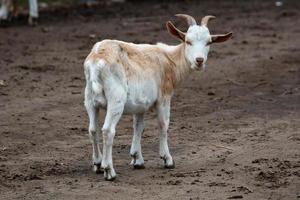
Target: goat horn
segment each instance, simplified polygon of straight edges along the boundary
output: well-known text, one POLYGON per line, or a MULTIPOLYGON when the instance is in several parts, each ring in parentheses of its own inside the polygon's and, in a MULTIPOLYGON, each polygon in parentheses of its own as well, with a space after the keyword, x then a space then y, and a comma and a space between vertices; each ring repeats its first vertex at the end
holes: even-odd
POLYGON ((209 15, 204 17, 203 17, 201 21, 201 25, 203 26, 207 26, 208 23, 210 19, 214 19, 217 17, 209 15))
POLYGON ((189 26, 196 25, 197 25, 196 21, 192 16, 184 14, 176 14, 175 16, 186 20, 189 26))

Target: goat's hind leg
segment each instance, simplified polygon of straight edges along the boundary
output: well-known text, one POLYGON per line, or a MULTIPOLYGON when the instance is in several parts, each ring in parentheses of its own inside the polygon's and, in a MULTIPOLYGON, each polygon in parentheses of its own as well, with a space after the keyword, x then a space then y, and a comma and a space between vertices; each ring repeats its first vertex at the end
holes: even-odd
POLYGON ((87 87, 85 91, 85 105, 89 118, 89 136, 92 143, 93 153, 92 157, 93 163, 93 171, 97 173, 101 173, 101 168, 102 156, 100 148, 100 136, 99 138, 100 129, 98 124, 99 122, 98 118, 99 112, 99 108, 100 107, 95 105, 92 100, 89 92, 89 88, 87 87))
POLYGON ((125 97, 125 92, 121 90, 116 90, 116 95, 107 95, 111 97, 106 101, 108 102, 107 107, 107 111, 104 124, 102 129, 103 139, 103 157, 101 167, 102 167, 104 171, 104 175, 105 179, 109 181, 113 181, 116 177, 116 173, 113 166, 112 153, 112 147, 115 134, 116 130, 116 126, 119 121, 124 109, 125 101, 126 95, 125 97))

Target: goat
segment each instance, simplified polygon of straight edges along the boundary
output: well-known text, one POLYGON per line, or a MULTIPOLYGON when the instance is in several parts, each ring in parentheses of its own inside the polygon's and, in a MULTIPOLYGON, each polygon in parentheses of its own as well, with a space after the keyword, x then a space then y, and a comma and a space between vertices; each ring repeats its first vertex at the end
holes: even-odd
MULTIPOLYGON (((11 13, 13 13, 12 15, 17 15, 17 11, 16 0, 3 0, 1 1, 0 16, 0 21, 7 20, 8 20, 11 18, 11 13)), ((35 25, 37 21, 38 15, 38 5, 37 0, 28 0, 29 6, 29 14, 28 23, 31 25, 35 25)))
POLYGON ((123 113, 126 114, 133 114, 133 137, 130 152, 132 159, 131 163, 134 168, 144 168, 144 161, 141 149, 141 138, 144 128, 144 116, 146 111, 152 108, 156 109, 159 129, 159 152, 160 156, 164 161, 165 168, 174 168, 174 161, 169 151, 167 136, 170 114, 170 104, 174 89, 180 81, 184 79, 188 73, 194 70, 199 70, 205 67, 209 50, 209 45, 213 43, 224 42, 232 37, 232 32, 221 35, 210 35, 207 25, 209 20, 215 18, 214 16, 205 16, 201 22, 201 26, 197 25, 196 21, 193 17, 183 14, 177 14, 176 16, 184 19, 188 22, 189 26, 187 34, 177 29, 169 20, 166 24, 168 32, 182 43, 178 45, 172 46, 160 43, 155 45, 145 44, 137 44, 114 40, 104 40, 95 44, 84 62, 84 70, 86 79, 85 96, 84 104, 88 114, 89 120, 89 135, 92 143, 93 151, 93 169, 96 173, 100 173, 102 168, 104 172, 104 176, 106 180, 115 180, 116 173, 113 167, 112 152, 112 146, 116 130, 116 126, 123 113), (101 154, 99 142, 99 136, 98 115, 100 106, 106 110, 106 117, 102 128, 103 142, 103 155, 101 154))

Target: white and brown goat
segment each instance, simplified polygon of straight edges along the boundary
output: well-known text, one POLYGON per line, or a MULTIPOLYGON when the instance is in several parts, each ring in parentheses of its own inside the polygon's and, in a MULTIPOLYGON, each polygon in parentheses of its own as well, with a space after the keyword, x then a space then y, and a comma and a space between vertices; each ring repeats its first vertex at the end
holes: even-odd
POLYGON ((166 24, 169 33, 182 42, 176 46, 171 46, 159 43, 155 45, 145 44, 136 44, 113 40, 104 40, 95 44, 92 50, 84 62, 84 67, 86 79, 85 98, 84 102, 89 118, 89 135, 92 142, 93 152, 94 172, 99 172, 102 167, 104 171, 104 176, 106 180, 112 180, 117 176, 113 167, 112 151, 112 147, 117 124, 123 114, 133 114, 133 125, 134 133, 130 153, 132 157, 132 165, 136 168, 144 168, 144 162, 140 144, 144 126, 144 115, 147 110, 154 108, 157 112, 159 132, 159 153, 164 162, 166 168, 174 168, 174 161, 169 151, 167 140, 167 133, 169 124, 170 112, 170 104, 174 89, 180 81, 184 79, 188 73, 194 70, 198 70, 205 67, 210 46, 210 44, 218 42, 223 42, 231 38, 232 33, 228 33, 223 35, 211 35, 207 27, 208 21, 216 17, 208 16, 202 18, 201 25, 197 25, 195 19, 189 15, 179 14, 175 16, 186 19, 190 27, 186 33, 179 31, 169 20, 166 24), (104 124, 102 128, 103 140, 103 155, 101 154, 99 140, 98 112, 100 107, 106 109, 106 115, 104 124))

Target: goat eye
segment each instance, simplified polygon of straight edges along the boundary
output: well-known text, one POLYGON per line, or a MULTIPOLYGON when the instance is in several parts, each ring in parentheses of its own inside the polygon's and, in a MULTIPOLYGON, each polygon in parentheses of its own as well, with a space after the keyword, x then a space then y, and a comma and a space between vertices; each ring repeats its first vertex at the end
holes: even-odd
POLYGON ((186 43, 188 45, 192 45, 191 41, 187 40, 186 43))

